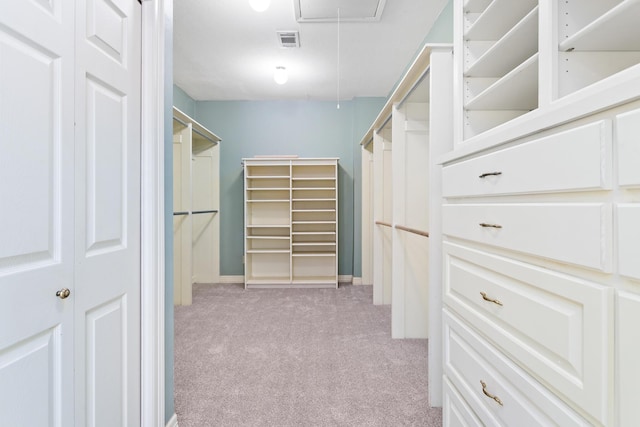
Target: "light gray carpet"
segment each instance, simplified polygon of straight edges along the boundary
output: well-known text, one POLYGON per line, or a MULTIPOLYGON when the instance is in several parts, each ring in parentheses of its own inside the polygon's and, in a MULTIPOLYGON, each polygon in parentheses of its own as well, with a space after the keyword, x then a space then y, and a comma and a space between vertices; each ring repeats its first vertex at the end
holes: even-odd
POLYGON ((342 286, 338 289, 286 289, 244 290, 242 285, 194 285, 193 306, 175 307, 175 403, 179 427, 226 426, 441 426, 441 409, 429 408, 427 390, 427 340, 391 340, 390 335, 390 306, 373 306, 371 286, 342 286))

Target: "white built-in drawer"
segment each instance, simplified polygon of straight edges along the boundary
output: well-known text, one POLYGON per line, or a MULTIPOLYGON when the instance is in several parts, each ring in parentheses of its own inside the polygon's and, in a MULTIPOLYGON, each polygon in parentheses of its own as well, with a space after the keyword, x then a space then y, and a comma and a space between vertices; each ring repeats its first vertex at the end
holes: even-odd
POLYGON ((617 116, 615 121, 616 125, 616 140, 618 151, 618 162, 619 166, 618 173, 618 183, 622 186, 635 186, 640 185, 640 110, 635 110, 617 116))
POLYGON ((612 257, 612 206, 607 203, 577 203, 567 204, 532 203, 528 204, 443 204, 442 230, 444 235, 460 238, 592 268, 607 272, 611 271, 612 257))
MULTIPOLYGON (((620 204, 617 206, 618 226, 618 266, 620 274, 624 276, 636 279, 640 279, 640 204, 637 203, 633 204, 620 204)), ((636 166, 640 171, 640 163, 636 166)))
POLYGON ((518 145, 468 160, 443 167, 443 197, 453 197, 568 191, 611 188, 611 147, 612 133, 610 120, 603 120, 518 145))
POLYGON ((455 244, 444 242, 444 302, 507 354, 519 365, 604 425, 611 416, 612 395, 611 380, 612 376, 610 350, 613 343, 613 290, 585 280, 455 244))
POLYGON ((445 309, 444 314, 444 369, 445 375, 459 392, 469 406, 485 426, 516 426, 520 427, 537 426, 584 426, 589 424, 533 378, 513 364, 496 349, 445 309))
POLYGON ((443 405, 442 409, 443 417, 443 427, 460 427, 483 426, 483 423, 480 421, 467 404, 464 399, 447 378, 445 377, 443 381, 443 405))

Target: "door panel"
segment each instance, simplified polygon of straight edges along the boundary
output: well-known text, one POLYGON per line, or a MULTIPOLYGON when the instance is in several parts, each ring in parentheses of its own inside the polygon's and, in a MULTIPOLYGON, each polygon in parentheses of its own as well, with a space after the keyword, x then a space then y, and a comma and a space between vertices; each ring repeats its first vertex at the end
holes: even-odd
POLYGON ((76 258, 75 281, 78 289, 75 303, 76 369, 76 421, 79 425, 96 426, 134 426, 140 423, 140 117, 140 35, 141 9, 138 2, 127 0, 114 1, 91 0, 77 1, 76 140, 76 192, 76 258))
POLYGON ((40 1, 0 0, 0 136, 0 242, 0 372, 0 412, 3 425, 56 426, 73 424, 73 272, 73 65, 74 25, 73 4, 60 0, 40 1), (55 293, 62 288, 70 288, 72 297, 62 300, 55 293))

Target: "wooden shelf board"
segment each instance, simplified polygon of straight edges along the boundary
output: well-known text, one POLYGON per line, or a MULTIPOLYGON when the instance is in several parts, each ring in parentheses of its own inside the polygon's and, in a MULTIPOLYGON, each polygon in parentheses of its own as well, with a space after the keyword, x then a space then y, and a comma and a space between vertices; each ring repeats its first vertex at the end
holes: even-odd
POLYGON ((323 181, 327 180, 331 181, 335 181, 337 179, 334 177, 292 177, 291 179, 294 181, 323 181))
POLYGON ((275 176, 277 175, 272 176, 268 175, 262 176, 251 175, 253 176, 246 176, 247 179, 290 179, 290 177, 289 175, 283 176, 285 175, 275 176))
POLYGON ((565 40, 560 43, 560 51, 574 50, 579 51, 640 51, 640 1, 634 0, 625 0, 565 40))
POLYGON ((313 191, 320 190, 325 190, 332 191, 336 189, 335 187, 292 187, 292 190, 296 191, 297 190, 309 190, 313 191))
POLYGON ((296 234, 308 236, 321 235, 334 235, 337 233, 334 231, 294 231, 294 232, 290 234, 296 234))
POLYGON ((264 240, 290 240, 290 236, 246 236, 247 239, 264 240))
POLYGON ((332 213, 336 212, 336 209, 294 209, 290 211, 296 213, 313 213, 330 212, 332 213))
POLYGON ((289 254, 291 250, 277 249, 248 249, 250 250, 246 250, 247 254, 289 254))
POLYGON ((337 200, 334 198, 323 198, 311 199, 305 198, 307 199, 292 199, 293 202, 312 202, 329 201, 333 201, 337 200))
POLYGON ((537 92, 538 54, 536 53, 509 73, 500 79, 466 104, 464 109, 471 110, 532 110, 537 108, 538 96, 537 92))
POLYGON ((482 40, 499 40, 503 36, 519 21, 537 5, 537 0, 493 0, 465 34, 465 39, 482 40))
POLYGON ((255 199, 251 200, 247 200, 247 203, 288 203, 291 201, 288 199, 270 199, 260 200, 255 199))
POLYGON ((295 242, 291 244, 294 246, 335 246, 337 242, 295 242))
POLYGON ((292 253, 292 257, 335 257, 337 253, 333 252, 301 252, 295 253, 296 252, 292 253))
POLYGON ((306 225, 313 224, 334 224, 337 222, 335 221, 292 221, 292 224, 306 225))
POLYGON ((528 14, 502 38, 491 47, 472 64, 464 74, 468 77, 502 77, 530 57, 537 51, 538 29, 538 8, 537 6, 528 14))
POLYGON ((290 189, 290 187, 283 188, 283 187, 263 188, 251 187, 246 188, 247 191, 289 191, 290 189))
POLYGON ((290 228, 290 224, 249 224, 248 223, 247 228, 290 228))

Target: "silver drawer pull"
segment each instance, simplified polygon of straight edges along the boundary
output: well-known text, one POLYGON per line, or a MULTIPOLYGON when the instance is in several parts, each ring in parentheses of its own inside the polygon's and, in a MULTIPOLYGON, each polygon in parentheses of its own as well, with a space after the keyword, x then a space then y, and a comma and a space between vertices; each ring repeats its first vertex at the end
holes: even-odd
POLYGON ((486 228, 496 228, 501 229, 502 227, 502 226, 497 224, 479 223, 480 226, 486 228))
POLYGON ((488 176, 498 176, 502 174, 502 172, 487 172, 489 173, 484 173, 480 175, 479 174, 479 178, 484 178, 488 176))
POLYGON ((485 292, 480 292, 481 296, 482 296, 483 300, 490 302, 491 302, 500 306, 503 306, 503 303, 496 299, 489 298, 485 292))
POLYGON ((501 399, 496 396, 489 393, 486 389, 486 384, 484 381, 480 380, 480 382, 482 386, 482 390, 484 394, 488 397, 492 399, 496 402, 501 406, 503 406, 503 401, 502 403, 501 399))

